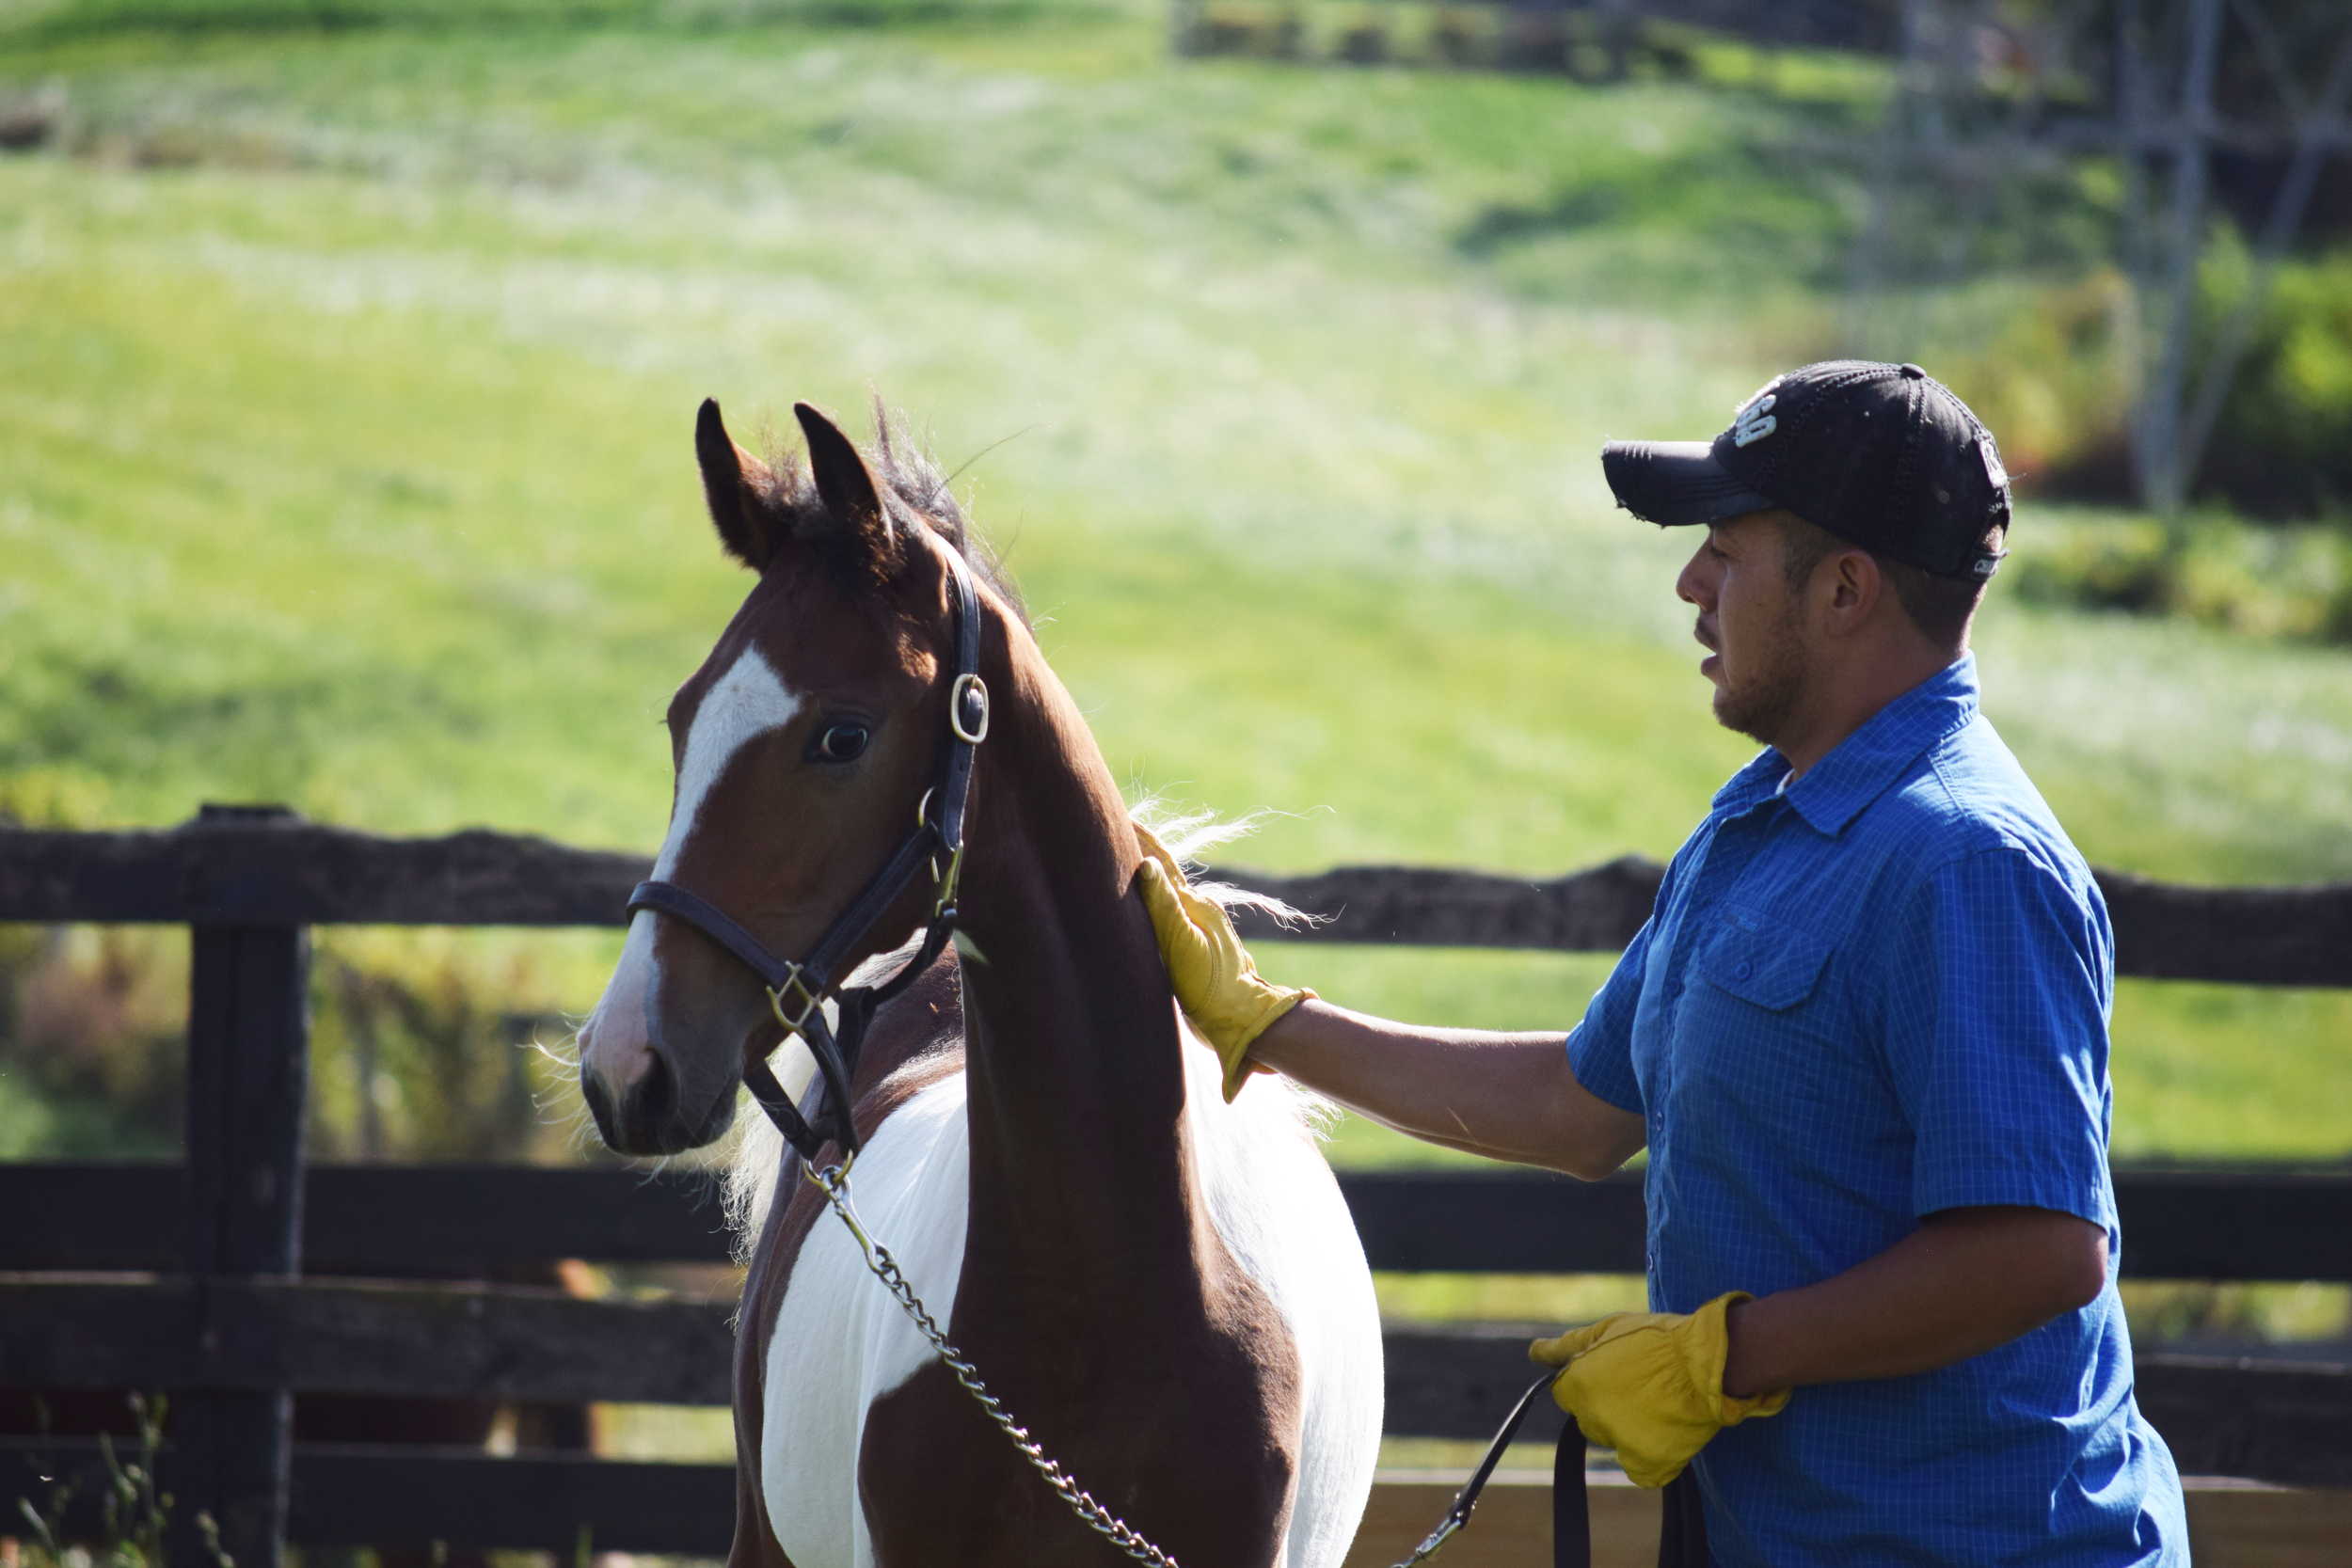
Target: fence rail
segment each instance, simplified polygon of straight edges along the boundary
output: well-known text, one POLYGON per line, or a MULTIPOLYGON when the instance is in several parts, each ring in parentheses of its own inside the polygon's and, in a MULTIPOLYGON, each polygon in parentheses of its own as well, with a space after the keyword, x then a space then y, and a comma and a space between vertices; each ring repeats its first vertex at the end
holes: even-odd
MULTIPOLYGON (((291 1454, 288 1539, 298 1544, 426 1550, 537 1549, 559 1552, 571 1561, 585 1539, 595 1550, 721 1558, 726 1556, 733 1533, 736 1476, 732 1465, 620 1461, 564 1453, 489 1458, 477 1449, 387 1445, 301 1444, 291 1454)), ((63 1521, 66 1539, 102 1538, 104 1463, 95 1440, 43 1440, 0 1437, 0 1477, 12 1488, 34 1467, 78 1482, 63 1521)), ((157 1465, 167 1490, 174 1489, 180 1451, 167 1443, 157 1465)))
MULTIPOLYGON (((725 1551, 733 1520, 734 1471, 732 1465, 634 1463, 546 1454, 492 1457, 476 1450, 296 1444, 290 1452, 288 1538, 303 1544, 575 1549, 584 1530, 599 1549, 716 1555, 725 1551)), ((2143 1354, 2136 1365, 2139 1406, 2165 1436, 2184 1473, 2254 1477, 2288 1486, 2352 1486, 2352 1445, 2345 1437, 2346 1413, 2352 1409, 2352 1368, 2143 1354)), ((1391 1431, 1428 1436, 1481 1439, 1527 1382, 1527 1339, 1558 1325, 1480 1324, 1473 1327, 1391 1327, 1385 1338, 1391 1431)), ((0 1479, 22 1482, 29 1471, 8 1474, 8 1460, 39 1460, 44 1472, 96 1475, 101 1465, 92 1444, 0 1437, 0 1479)), ((723 1364, 702 1388, 674 1390, 662 1402, 723 1403, 728 1390, 723 1364)), ((1528 1441, 1549 1441, 1561 1424, 1557 1411, 1542 1404, 1522 1433, 1528 1441)), ((710 1321, 717 1310, 664 1304, 660 1314, 710 1321)), ((167 1451, 161 1467, 167 1486, 174 1483, 177 1454, 167 1451)), ((543 1392, 577 1386, 559 1380, 529 1386, 543 1392)))
MULTIPOLYGON (((501 1269, 576 1258, 606 1262, 728 1262, 731 1243, 709 1177, 651 1178, 633 1170, 484 1165, 422 1166, 328 1164, 307 1166, 301 1249, 308 1273, 368 1276, 494 1277, 501 1269)), ((1645 1212, 1639 1174, 1629 1172, 1590 1183, 1534 1171, 1343 1171, 1339 1180, 1373 1268, 1399 1272, 1561 1274, 1645 1272, 1645 1212)), ((2122 1167, 2112 1173, 2126 1245, 2118 1270, 2125 1278, 2352 1282, 2352 1169, 2122 1167)), ((0 1272, 169 1272, 179 1267, 184 1178, 176 1164, 60 1162, 0 1164, 0 1272)))
MULTIPOLYGON (((557 1291, 359 1277, 431 1274, 445 1280, 570 1257, 608 1262, 723 1261, 729 1245, 710 1187, 608 1169, 306 1165, 299 1139, 307 1058, 308 926, 322 924, 614 926, 645 860, 482 832, 421 840, 380 839, 267 811, 213 809, 173 830, 111 833, 0 831, 0 922, 184 923, 193 929, 186 1164, 0 1164, 0 1386, 170 1389, 178 1415, 164 1473, 180 1500, 174 1561, 210 1561, 185 1520, 211 1512, 232 1557, 274 1562, 284 1543, 578 1549, 583 1528, 599 1549, 717 1554, 728 1544, 734 1482, 727 1467, 293 1443, 294 1392, 723 1405, 730 1393, 730 1309, 684 1302, 580 1301, 557 1291)), ((1344 1173, 1342 1184, 1375 1268, 1413 1272, 1634 1273, 1644 1266, 1643 1194, 1631 1176, 1588 1184, 1534 1173, 1344 1173)), ((1396 867, 1350 868, 1304 879, 1222 873, 1322 918, 1300 931, 1251 924, 1251 938, 1595 951, 1620 948, 1649 914, 1661 868, 1630 857, 1552 881, 1396 867)), ((2352 1280, 2352 1168, 2337 1170, 2119 1170, 2127 1275, 2203 1279, 2352 1280)), ((2102 871, 2123 974, 2253 984, 2352 987, 2352 886, 2199 890, 2102 871)), ((2140 1402, 2187 1469, 2307 1485, 2352 1485, 2352 1369, 2146 1357, 2138 1363, 2140 1402)), ((1424 1436, 1478 1437, 1524 1384, 1526 1325, 1392 1329, 1388 1336, 1390 1431, 1424 1436)), ((41 1450, 70 1467, 100 1463, 88 1449, 0 1436, 0 1502, 33 1473, 21 1460, 41 1450)))
MULTIPOLYGON (((629 890, 651 871, 647 857, 573 848, 528 836, 472 832, 428 839, 389 839, 284 817, 225 816, 167 830, 117 832, 0 831, 0 922, 146 923, 257 927, 340 924, 619 927, 629 890)), ((1663 867, 1630 856, 1553 880, 1413 867, 1357 867, 1291 878, 1220 868, 1216 875, 1282 898, 1320 920, 1294 930, 1245 914, 1246 935, 1264 940, 1588 951, 1621 949, 1649 915, 1663 867)), ((2352 989, 2352 883, 2273 888, 2198 888, 2098 869, 2116 932, 2118 974, 2133 977, 2352 989)))

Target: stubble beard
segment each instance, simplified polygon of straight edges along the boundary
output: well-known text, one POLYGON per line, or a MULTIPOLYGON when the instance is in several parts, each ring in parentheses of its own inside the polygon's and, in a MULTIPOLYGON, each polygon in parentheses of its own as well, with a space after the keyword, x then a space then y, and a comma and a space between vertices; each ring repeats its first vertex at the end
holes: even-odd
POLYGON ((1808 662, 1795 605, 1772 625, 1761 645, 1748 660, 1748 673, 1717 688, 1712 700, 1713 716, 1722 726, 1772 746, 1801 702, 1808 662))

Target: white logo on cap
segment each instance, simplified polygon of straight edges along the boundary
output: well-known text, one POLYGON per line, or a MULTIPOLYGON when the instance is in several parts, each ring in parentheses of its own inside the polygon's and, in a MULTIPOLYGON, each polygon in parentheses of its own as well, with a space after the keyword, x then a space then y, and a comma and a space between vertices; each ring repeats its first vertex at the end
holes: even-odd
POLYGON ((1977 446, 1989 482, 1996 492, 2006 488, 2010 482, 1988 435, 1978 438, 1977 446))
POLYGON ((1776 402, 1776 395, 1768 392, 1741 410, 1736 419, 1733 434, 1735 446, 1741 449, 1772 434, 1776 428, 1776 419, 1769 413, 1776 402))

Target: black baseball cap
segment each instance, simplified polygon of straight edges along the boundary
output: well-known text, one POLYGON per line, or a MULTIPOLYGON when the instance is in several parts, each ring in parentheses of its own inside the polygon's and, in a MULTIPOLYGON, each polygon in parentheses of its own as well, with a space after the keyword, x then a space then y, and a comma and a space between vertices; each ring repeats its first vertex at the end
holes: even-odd
POLYGON ((1988 530, 2010 522, 2010 484, 1993 436, 1958 397, 1915 364, 1830 360, 1776 376, 1739 408, 1731 426, 1709 442, 1609 441, 1601 451, 1604 472, 1620 506, 1661 527, 1710 523, 1751 512, 1783 508, 1847 541, 1938 576, 1979 582, 1992 577, 2006 551, 1984 544, 1988 530))

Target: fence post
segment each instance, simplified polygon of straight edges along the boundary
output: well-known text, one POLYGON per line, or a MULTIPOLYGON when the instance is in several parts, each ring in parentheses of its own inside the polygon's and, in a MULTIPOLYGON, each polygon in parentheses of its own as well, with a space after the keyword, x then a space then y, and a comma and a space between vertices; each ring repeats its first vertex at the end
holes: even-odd
MULTIPOLYGON (((289 1275, 298 1274, 302 1186, 302 1132, 308 1072, 308 931, 303 926, 193 925, 187 1071, 185 1266, 194 1283, 199 1361, 238 1336, 211 1283, 224 1276, 289 1275)), ((242 1568, 275 1568, 281 1559, 287 1522, 293 1402, 290 1391, 190 1391, 174 1402, 173 1562, 211 1568, 215 1559, 197 1518, 207 1514, 216 1528, 218 1549, 242 1568)), ((292 816, 282 808, 206 806, 199 822, 292 816)))

